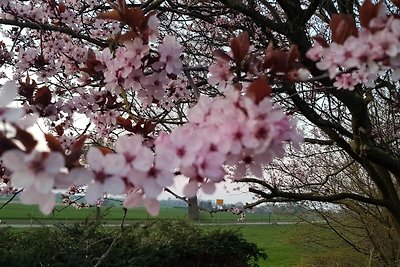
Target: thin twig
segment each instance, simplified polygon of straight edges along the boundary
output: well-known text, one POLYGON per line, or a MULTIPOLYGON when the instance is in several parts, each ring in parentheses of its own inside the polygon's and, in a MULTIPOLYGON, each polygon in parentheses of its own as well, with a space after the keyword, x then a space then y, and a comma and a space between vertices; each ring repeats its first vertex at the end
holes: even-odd
POLYGON ((118 238, 120 233, 118 233, 115 237, 113 241, 110 245, 107 250, 100 258, 94 266, 95 267, 97 267, 101 265, 101 264, 104 260, 110 253, 113 248, 117 243, 118 238))
POLYGON ((15 193, 14 194, 11 198, 4 203, 3 204, 0 208, 1 209, 3 208, 8 204, 13 201, 16 196, 24 190, 22 189, 19 190, 15 193))

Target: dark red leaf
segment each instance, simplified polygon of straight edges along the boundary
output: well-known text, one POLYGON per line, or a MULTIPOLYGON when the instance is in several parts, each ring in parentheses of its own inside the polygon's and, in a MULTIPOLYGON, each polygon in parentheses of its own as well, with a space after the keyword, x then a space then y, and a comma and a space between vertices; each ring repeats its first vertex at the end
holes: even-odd
POLYGON ((143 128, 144 132, 145 137, 146 136, 153 132, 155 129, 157 124, 151 121, 149 121, 145 123, 143 128))
POLYGON ((56 126, 55 129, 58 135, 58 136, 62 136, 64 134, 64 130, 63 125, 60 124, 56 126))
POLYGON ((147 20, 143 12, 140 8, 135 8, 137 7, 133 8, 130 8, 125 11, 127 12, 123 14, 122 21, 127 24, 132 28, 134 29, 138 29, 140 31, 144 30, 147 25, 147 20))
POLYGON ((400 8, 400 0, 392 0, 392 2, 396 7, 400 8))
POLYGON ((2 134, 0 134, 0 156, 5 152, 12 149, 18 149, 17 145, 16 145, 9 139, 2 134))
POLYGON ((380 7, 381 9, 382 7, 382 1, 376 4, 373 4, 371 0, 365 0, 363 4, 360 8, 359 12, 360 16, 360 20, 361 26, 366 28, 370 28, 369 25, 370 21, 378 15, 380 7))
POLYGON ((66 7, 64 3, 60 3, 59 6, 59 12, 62 13, 66 11, 66 7))
POLYGON ((126 130, 131 132, 135 132, 134 131, 131 120, 127 119, 124 118, 119 116, 116 121, 117 121, 117 125, 121 126, 126 130))
POLYGON ((49 5, 53 10, 56 6, 56 1, 54 0, 49 0, 47 1, 49 5))
POLYGON ((103 155, 110 154, 110 153, 114 153, 110 148, 106 147, 97 147, 101 152, 103 155))
POLYGON ((122 21, 122 17, 119 11, 117 10, 113 10, 111 11, 100 13, 97 17, 97 18, 104 19, 113 20, 122 21))
POLYGON ((17 131, 16 132, 15 139, 20 141, 26 149, 26 150, 28 153, 32 151, 36 146, 38 142, 36 141, 30 133, 20 128, 16 128, 17 131))
POLYGON ((286 56, 284 52, 280 50, 275 50, 272 43, 270 43, 267 47, 265 52, 264 65, 263 63, 264 68, 269 69, 274 73, 287 69, 285 58, 286 56))
POLYGON ((76 140, 71 149, 71 152, 67 155, 65 156, 66 166, 66 167, 70 168, 75 167, 80 165, 79 162, 79 160, 83 152, 83 147, 85 140, 86 142, 87 137, 88 136, 84 135, 82 136, 76 140))
POLYGON ((272 92, 272 89, 270 85, 266 76, 262 75, 263 76, 259 76, 259 78, 251 83, 248 87, 245 95, 249 97, 257 104, 262 101, 265 97, 270 97, 272 92))
POLYGON ((35 90, 36 90, 37 86, 36 82, 33 79, 31 83, 31 81, 29 75, 27 75, 27 76, 24 83, 21 79, 19 82, 20 85, 19 92, 20 95, 25 97, 29 100, 27 101, 31 101, 35 90))
POLYGON ((235 61, 237 65, 241 65, 240 64, 248 53, 250 45, 250 41, 249 36, 247 32, 243 32, 237 37, 233 38, 230 42, 230 47, 232 51, 234 61, 235 61))
POLYGON ((215 58, 219 58, 223 60, 228 61, 233 60, 229 55, 222 50, 220 49, 218 49, 213 51, 213 55, 215 58))
POLYGON ((330 26, 332 33, 332 40, 337 43, 342 45, 344 41, 350 36, 356 36, 358 33, 355 22, 352 16, 347 14, 334 14, 331 19, 330 26))
POLYGON ((292 69, 294 64, 299 57, 300 55, 297 45, 292 45, 289 51, 284 51, 276 49, 273 48, 272 44, 270 44, 267 48, 263 66, 267 69, 271 69, 271 72, 276 73, 287 73, 292 69))
POLYGON ((45 136, 48 146, 49 147, 51 151, 56 151, 60 152, 64 154, 64 150, 61 145, 61 143, 59 139, 50 134, 45 134, 45 136))
POLYGON ((325 48, 329 47, 329 45, 324 37, 320 35, 317 35, 313 37, 314 40, 318 42, 321 46, 325 48))
POLYGON ((71 151, 78 151, 82 150, 85 140, 86 142, 87 136, 88 135, 83 135, 77 139, 73 145, 71 149, 71 151))
POLYGON ((287 61, 287 65, 290 66, 300 57, 300 53, 297 45, 292 45, 289 50, 286 60, 287 61))
POLYGON ((50 104, 51 102, 51 98, 52 98, 50 89, 47 87, 43 87, 38 89, 35 95, 35 97, 34 101, 36 105, 39 104, 46 106, 50 104))
POLYGON ((82 68, 79 69, 83 71, 84 71, 90 75, 93 76, 99 72, 97 71, 96 70, 96 66, 98 66, 102 64, 99 60, 97 60, 96 56, 93 50, 92 49, 88 49, 86 64, 86 67, 82 68))

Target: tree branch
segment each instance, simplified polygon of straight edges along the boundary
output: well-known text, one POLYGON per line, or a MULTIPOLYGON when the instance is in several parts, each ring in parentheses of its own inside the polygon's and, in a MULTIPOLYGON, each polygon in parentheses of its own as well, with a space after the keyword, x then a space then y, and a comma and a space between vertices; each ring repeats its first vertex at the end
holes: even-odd
POLYGON ((318 7, 322 4, 322 0, 312 0, 310 4, 302 16, 300 20, 302 21, 300 23, 304 24, 307 23, 314 14, 318 7))
POLYGON ((328 145, 333 145, 336 143, 332 140, 323 140, 311 138, 304 138, 304 142, 312 144, 326 145, 330 146, 328 145))
POLYGON ((90 37, 76 32, 70 28, 64 27, 60 27, 49 24, 41 24, 34 22, 24 22, 16 20, 4 19, 0 19, 0 24, 7 25, 16 26, 22 28, 27 28, 37 30, 45 30, 54 32, 58 32, 66 34, 74 38, 82 40, 85 40, 91 43, 101 47, 108 47, 108 44, 106 42, 96 39, 90 37))
POLYGON ((14 200, 17 195, 23 191, 23 189, 18 190, 16 193, 15 192, 11 198, 1 205, 0 209, 4 208, 4 207, 14 200))
POLYGON ((387 207, 387 201, 380 199, 368 198, 363 196, 351 193, 340 193, 332 195, 324 196, 320 195, 316 195, 312 193, 300 193, 284 192, 275 189, 272 193, 267 193, 258 189, 253 188, 249 188, 250 192, 257 194, 261 196, 267 200, 273 200, 277 202, 306 201, 312 201, 332 203, 337 203, 343 200, 349 199, 362 202, 368 204, 370 204, 378 206, 387 207))

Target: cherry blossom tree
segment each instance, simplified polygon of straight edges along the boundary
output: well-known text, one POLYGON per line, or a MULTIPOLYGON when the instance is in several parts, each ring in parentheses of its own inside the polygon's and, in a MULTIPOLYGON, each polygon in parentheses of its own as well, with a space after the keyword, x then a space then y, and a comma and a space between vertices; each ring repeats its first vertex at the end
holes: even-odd
POLYGON ((2 192, 21 192, 23 203, 39 205, 43 213, 50 213, 54 205, 54 190, 68 190, 65 196, 85 192, 87 204, 99 204, 106 194, 125 194, 125 208, 144 205, 151 215, 157 215, 159 208, 157 196, 172 184, 177 176, 186 177, 184 197, 194 197, 199 190, 213 194, 216 184, 226 180, 247 184, 257 199, 245 207, 251 207, 265 202, 304 201, 343 203, 354 201, 375 207, 389 214, 393 228, 400 228, 400 203, 398 185, 400 180, 399 119, 400 21, 396 15, 399 1, 373 3, 369 0, 363 1, 278 0, 274 1, 105 1, 54 0, 10 1, 0 1, 2 38, 0 45, 1 82, 0 101, 0 151, 2 162, 2 192), (374 194, 355 188, 340 186, 349 184, 347 168, 358 168, 374 194), (39 148, 36 138, 28 128, 35 124, 41 125, 47 142, 47 149, 39 148), (314 152, 327 157, 311 158, 314 152))

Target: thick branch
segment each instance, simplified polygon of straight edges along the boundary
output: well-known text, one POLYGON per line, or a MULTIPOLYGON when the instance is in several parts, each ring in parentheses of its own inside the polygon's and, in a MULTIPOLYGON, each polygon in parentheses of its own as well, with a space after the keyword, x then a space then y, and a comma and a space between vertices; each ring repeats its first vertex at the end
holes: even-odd
POLYGON ((27 28, 37 30, 45 30, 54 32, 58 32, 66 34, 74 38, 82 40, 85 40, 91 43, 101 47, 108 47, 108 44, 106 42, 96 39, 90 37, 76 32, 70 28, 64 27, 60 27, 49 24, 41 24, 33 22, 24 22, 16 20, 4 19, 0 19, 0 24, 7 25, 16 26, 22 28, 27 28))
POLYGON ((323 202, 336 203, 340 201, 349 199, 362 202, 368 204, 370 204, 378 206, 387 207, 386 201, 379 199, 370 198, 355 194, 351 193, 340 193, 332 195, 325 196, 312 194, 313 193, 298 193, 286 192, 275 190, 273 192, 269 193, 253 188, 249 188, 249 191, 259 195, 266 199, 273 199, 282 200, 282 202, 295 201, 312 201, 323 202))
POLYGON ((368 159, 385 168, 395 175, 400 175, 400 159, 392 155, 387 151, 384 150, 380 148, 371 146, 372 147, 367 147, 366 151, 366 156, 368 159))
POLYGON ((281 7, 285 12, 289 18, 294 19, 295 17, 299 17, 301 14, 301 8, 300 1, 298 0, 277 0, 277 1, 281 7))
POLYGON ((304 138, 304 142, 312 144, 327 145, 334 145, 335 143, 334 141, 330 140, 325 140, 310 138, 304 138))
POLYGON ((312 0, 310 4, 304 13, 301 18, 301 23, 305 24, 306 23, 308 22, 311 17, 315 14, 315 12, 320 5, 321 5, 323 1, 321 0, 312 0))

